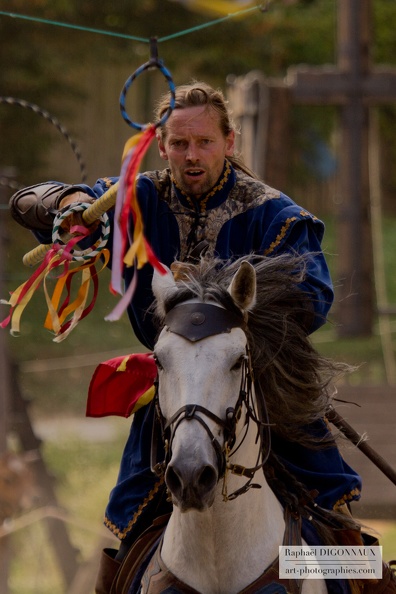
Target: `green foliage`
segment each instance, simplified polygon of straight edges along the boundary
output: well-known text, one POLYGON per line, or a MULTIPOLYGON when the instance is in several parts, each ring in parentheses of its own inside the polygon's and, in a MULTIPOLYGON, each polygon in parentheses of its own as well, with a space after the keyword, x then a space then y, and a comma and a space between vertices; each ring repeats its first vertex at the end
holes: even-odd
MULTIPOLYGON (((96 366, 101 362, 112 357, 144 350, 133 334, 126 315, 118 322, 105 322, 104 319, 118 300, 108 292, 109 271, 105 270, 99 275, 99 296, 93 312, 82 321, 66 340, 58 344, 52 343, 52 335, 43 328, 46 310, 43 292, 41 288, 23 313, 20 337, 8 337, 8 346, 13 357, 20 365, 19 381, 24 395, 32 401, 32 409, 35 415, 75 414, 84 417, 89 383, 96 366)), ((344 340, 337 339, 336 303, 331 312, 329 323, 312 336, 318 349, 325 355, 361 367, 347 380, 354 384, 359 383, 380 384, 386 382, 381 341, 375 324, 373 337, 344 340)), ((396 252, 395 217, 384 220, 385 267, 389 272, 396 268, 396 252)), ((329 217, 326 221, 326 233, 323 247, 335 282, 337 285, 337 252, 334 221, 329 217)), ((9 285, 11 290, 29 277, 30 271, 22 266, 19 258, 10 274, 9 285)), ((396 280, 393 274, 387 274, 388 302, 396 304, 396 280)), ((24 234, 25 242, 18 246, 22 254, 30 247, 24 234)), ((1 306, 2 316, 6 315, 8 308, 1 306)))
MULTIPOLYGON (((159 44, 160 55, 179 83, 195 76, 223 86, 228 74, 240 75, 257 68, 269 76, 283 77, 290 65, 300 63, 319 64, 335 62, 336 3, 325 0, 311 2, 297 2, 289 5, 280 1, 272 3, 268 13, 254 12, 243 18, 232 19, 159 44)), ((0 94, 21 97, 54 111, 59 118, 79 112, 85 100, 79 76, 103 62, 126 67, 131 72, 148 58, 148 44, 0 16, 0 30, 3 50, 0 56, 0 94)), ((69 0, 3 0, 2 10, 140 37, 171 35, 208 22, 210 17, 188 11, 180 3, 167 0, 106 1, 98 3, 69 0)), ((34 299, 35 316, 31 316, 29 306, 22 320, 22 336, 9 342, 11 351, 20 360, 63 358, 84 356, 87 352, 129 351, 137 347, 126 320, 113 325, 102 321, 114 302, 107 290, 108 276, 102 272, 100 298, 95 310, 63 344, 54 345, 48 332, 41 328, 45 314, 42 295, 34 299)), ((0 163, 17 166, 26 184, 39 175, 39 167, 51 147, 50 126, 32 113, 18 108, 0 104, 0 163)), ((305 189, 313 179, 310 164, 314 159, 316 137, 330 142, 336 117, 334 107, 301 107, 293 110, 290 142, 293 146, 290 180, 284 189, 306 206, 305 189)), ((62 389, 57 370, 37 375, 32 372, 23 374, 24 386, 39 407, 46 406, 53 411, 60 404, 82 407, 88 383, 81 380, 84 372, 88 373, 94 368, 88 366, 83 372, 72 367, 65 371, 63 379, 70 388, 68 396, 59 397, 62 389), (40 387, 44 377, 51 383, 44 392, 40 387), (46 393, 59 396, 49 399, 46 393)), ((395 43, 392 27, 396 10, 396 4, 387 0, 377 0, 373 5, 374 59, 385 63, 394 61, 395 43)), ((6 223, 10 236, 10 245, 7 250, 8 288, 12 290, 29 275, 21 264, 22 255, 34 246, 31 236, 9 219, 6 223)), ((396 146, 392 132, 395 110, 389 107, 382 112, 381 126, 391 155, 396 146)), ((392 220, 388 224, 386 245, 393 245, 392 220)), ((384 181, 387 191, 392 191, 391 168, 384 181)), ((396 302, 394 279, 390 277, 391 302, 396 302)), ((311 208, 321 216, 318 206, 311 208)), ((330 252, 338 253, 333 245, 330 252)))
MULTIPOLYGON (((336 59, 336 3, 328 0, 301 0, 292 4, 280 0, 272 2, 270 11, 227 21, 159 44, 160 53, 177 84, 196 77, 224 88, 227 75, 243 75, 256 68, 271 77, 284 78, 290 65, 305 63, 311 65, 334 64, 336 59)), ((25 99, 50 111, 62 121, 72 121, 82 110, 87 98, 80 79, 104 63, 131 73, 148 59, 148 44, 0 16, 1 51, 0 56, 0 95, 25 99)), ((10 353, 20 366, 19 380, 24 395, 32 401, 31 411, 35 419, 51 421, 57 416, 75 415, 82 420, 90 377, 99 361, 140 349, 126 319, 111 325, 103 320, 116 301, 107 291, 108 271, 100 276, 100 296, 94 310, 62 344, 54 344, 49 333, 41 327, 46 314, 41 291, 23 315, 21 337, 8 339, 10 353)), ((2 10, 145 38, 167 36, 208 22, 211 17, 191 12, 179 3, 168 0, 102 0, 98 2, 75 0, 2 0, 2 10)), ((61 442, 46 441, 44 452, 51 471, 55 474, 60 502, 71 511, 71 518, 99 527, 109 491, 114 484, 122 447, 130 422, 121 419, 117 426, 118 435, 112 441, 88 443, 73 437, 61 442)), ((45 170, 45 159, 55 143, 48 124, 28 110, 0 104, 0 165, 17 166, 22 183, 28 184, 45 170)), ((12 562, 11 594, 61 594, 62 588, 46 533, 41 523, 13 536, 13 545, 20 553, 12 562)), ((334 108, 300 107, 293 112, 290 142, 293 146, 293 170, 288 183, 293 190, 308 187, 313 175, 305 161, 314 154, 315 134, 330 144, 336 117, 334 108)), ((317 348, 326 355, 362 366, 349 380, 353 383, 382 383, 385 378, 380 339, 377 334, 367 339, 337 340, 335 320, 313 336, 317 348)), ((396 3, 392 0, 372 0, 374 41, 372 55, 373 63, 394 65, 396 58, 396 38, 394 34, 396 3)), ((12 290, 28 278, 30 272, 21 265, 21 256, 35 245, 29 233, 19 227, 7 216, 5 221, 9 242, 3 256, 7 270, 7 289, 12 290)), ((387 175, 383 182, 387 192, 394 194, 396 183, 395 107, 388 106, 381 109, 381 132, 384 144, 387 175)), ((384 222, 386 269, 394 272, 396 250, 395 217, 384 222)), ((97 534, 87 532, 72 527, 73 540, 82 551, 82 557, 87 560, 97 542, 97 534)), ((338 254, 332 220, 329 216, 325 244, 328 254, 338 254)), ((388 300, 396 304, 396 276, 388 273, 388 300)), ((395 556, 395 531, 387 536, 388 557, 395 556)), ((328 261, 335 272, 337 256, 328 255, 328 261)), ((306 194, 299 194, 304 205, 306 194)))
MULTIPOLYGON (((223 86, 228 75, 241 75, 257 68, 270 77, 284 77, 289 66, 304 63, 312 65, 334 64, 336 59, 336 2, 320 0, 289 3, 279 0, 271 3, 268 13, 259 11, 220 23, 159 44, 160 54, 178 84, 194 77, 223 86)), ((0 94, 19 97, 40 105, 53 112, 62 120, 77 115, 85 100, 81 84, 81 67, 92 70, 100 63, 129 67, 131 73, 148 58, 148 47, 145 43, 0 16, 0 31, 3 51, 0 55, 0 94)), ((89 2, 74 0, 3 0, 3 10, 85 27, 144 38, 169 36, 209 22, 211 17, 187 10, 183 4, 169 0, 149 0, 89 2)), ((53 144, 48 125, 30 112, 0 104, 0 164, 16 166, 27 184, 43 165, 46 154, 53 144)), ((294 149, 292 183, 305 183, 310 173, 300 158, 310 127, 329 141, 334 122, 333 116, 317 115, 308 108, 295 111, 291 139, 294 149)), ((396 15, 396 4, 388 0, 372 2, 374 43, 372 52, 375 63, 394 63, 395 39, 392 26, 396 15)), ((387 145, 390 159, 394 160, 396 143, 391 135, 395 122, 395 110, 389 109, 384 112, 383 131, 388 134, 387 145)), ((391 174, 387 183, 390 193, 396 184, 396 174, 391 174)))
POLYGON ((396 41, 394 33, 395 3, 389 0, 378 0, 372 2, 373 8, 373 15, 374 19, 373 26, 374 49, 372 54, 373 62, 385 64, 396 64, 396 41))
MULTIPOLYGON (((381 338, 379 331, 379 317, 374 318, 373 335, 369 337, 349 338, 338 339, 337 334, 337 308, 342 307, 342 303, 337 303, 337 299, 330 312, 328 323, 312 336, 313 342, 320 352, 327 356, 336 360, 344 361, 358 368, 345 380, 353 385, 378 385, 386 383, 386 379, 381 338)), ((381 240, 384 251, 384 263, 386 274, 386 296, 388 303, 392 305, 396 304, 396 280, 392 272, 396 264, 396 237, 394 231, 396 223, 396 218, 386 217, 382 220, 383 236, 381 240)), ((336 289, 339 282, 337 274, 338 255, 335 222, 333 218, 329 217, 325 219, 326 229, 323 246, 326 257, 336 289)), ((390 316, 390 323, 393 333, 393 352, 396 359, 396 339, 395 335, 396 323, 396 316, 390 316)))

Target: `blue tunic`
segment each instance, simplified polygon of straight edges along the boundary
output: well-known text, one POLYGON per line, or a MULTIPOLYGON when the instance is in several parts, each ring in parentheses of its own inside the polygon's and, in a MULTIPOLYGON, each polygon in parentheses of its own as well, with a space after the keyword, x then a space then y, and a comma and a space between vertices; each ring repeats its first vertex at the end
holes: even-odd
MULTIPOLYGON (((159 260, 168 266, 175 260, 185 260, 198 242, 206 240, 213 255, 224 260, 233 259, 253 253, 271 256, 290 251, 311 255, 302 287, 311 297, 313 315, 307 332, 312 332, 324 324, 333 300, 332 282, 321 247, 325 227, 321 221, 280 192, 234 168, 226 161, 222 176, 212 191, 196 200, 186 195, 173 183, 169 170, 148 172, 139 176, 137 188, 139 202, 144 222, 145 235, 159 260)), ((106 512, 105 524, 121 539, 128 539, 133 534, 150 508, 157 506, 158 481, 150 469, 150 444, 153 413, 149 406, 138 411, 134 416, 130 435, 123 454, 117 484, 111 493, 106 512)), ((360 498, 361 478, 345 463, 336 447, 318 451, 309 450, 278 439, 275 444, 275 450, 286 465, 308 489, 320 491, 316 501, 321 506, 331 508, 340 502, 360 498)), ((152 268, 145 265, 138 273, 138 289, 128 309, 128 314, 136 336, 147 348, 152 349, 155 342, 156 330, 147 311, 153 299, 151 288, 152 268)), ((93 187, 75 186, 93 197, 100 197, 118 178, 101 178, 93 187)), ((126 268, 125 283, 129 284, 133 271, 126 268)), ((48 237, 36 233, 40 240, 49 241, 48 237)), ((328 431, 323 423, 323 432, 328 431)))

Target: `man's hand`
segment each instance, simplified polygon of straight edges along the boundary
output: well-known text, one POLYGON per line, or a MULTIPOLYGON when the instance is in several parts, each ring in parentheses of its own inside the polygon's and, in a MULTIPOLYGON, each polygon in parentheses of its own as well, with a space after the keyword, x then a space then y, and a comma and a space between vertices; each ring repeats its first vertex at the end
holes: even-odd
MULTIPOLYGON (((69 232, 73 226, 81 226, 88 227, 91 232, 95 231, 99 224, 99 221, 95 221, 95 222, 88 226, 84 221, 83 216, 83 212, 77 212, 79 213, 74 213, 67 217, 62 221, 62 228, 65 232, 69 232)), ((59 206, 59 210, 62 210, 68 206, 72 206, 79 203, 93 203, 94 199, 83 192, 77 191, 72 193, 68 194, 60 201, 59 206)))
POLYGON ((15 221, 26 228, 35 231, 43 231, 50 232, 53 227, 53 221, 58 211, 63 207, 75 202, 85 202, 89 203, 94 202, 94 199, 78 189, 74 190, 73 186, 70 185, 47 182, 28 187, 18 191, 11 197, 9 205, 11 214, 15 221))

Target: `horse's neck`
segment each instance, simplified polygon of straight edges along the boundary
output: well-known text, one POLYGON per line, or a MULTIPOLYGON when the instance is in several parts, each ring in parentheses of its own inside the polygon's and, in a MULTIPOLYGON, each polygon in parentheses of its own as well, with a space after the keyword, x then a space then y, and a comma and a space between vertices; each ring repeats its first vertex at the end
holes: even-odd
MULTIPOLYGON (((285 527, 282 508, 267 483, 260 468, 253 479, 253 483, 262 485, 260 489, 253 488, 231 501, 224 502, 222 494, 222 482, 219 483, 215 501, 211 508, 203 512, 191 511, 183 514, 175 508, 165 534, 163 543, 162 556, 165 565, 180 579, 201 592, 221 593, 225 591, 229 594, 237 593, 261 575, 265 568, 278 556, 278 548, 282 541, 285 527)), ((256 457, 250 455, 249 437, 243 444, 233 462, 254 467, 257 462, 256 457)), ((227 480, 228 494, 243 485, 248 479, 230 475, 227 480)))

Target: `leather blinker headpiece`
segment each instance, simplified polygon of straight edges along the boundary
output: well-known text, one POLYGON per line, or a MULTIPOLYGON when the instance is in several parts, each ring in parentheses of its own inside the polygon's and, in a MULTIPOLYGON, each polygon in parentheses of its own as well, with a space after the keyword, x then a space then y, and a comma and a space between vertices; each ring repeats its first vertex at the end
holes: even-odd
POLYGON ((238 327, 244 329, 246 325, 242 314, 239 315, 221 307, 207 303, 190 303, 176 306, 165 316, 165 325, 170 331, 183 337, 192 342, 198 341, 204 338, 218 334, 227 333, 231 332, 232 328, 238 327))

